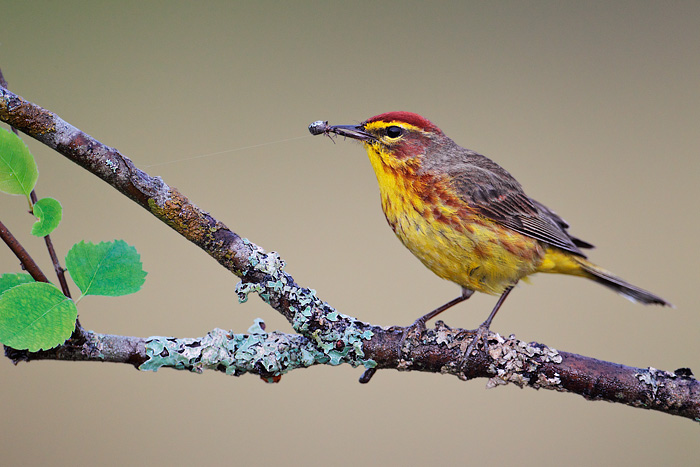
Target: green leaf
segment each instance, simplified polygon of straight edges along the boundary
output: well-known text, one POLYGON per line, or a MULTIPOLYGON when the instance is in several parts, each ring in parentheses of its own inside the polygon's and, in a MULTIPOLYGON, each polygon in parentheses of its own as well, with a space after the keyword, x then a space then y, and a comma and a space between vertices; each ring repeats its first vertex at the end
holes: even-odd
POLYGON ((53 348, 65 342, 70 336, 75 327, 77 315, 77 309, 73 301, 68 298, 57 288, 51 284, 40 282, 33 282, 18 285, 4 292, 0 297, 0 340, 3 344, 16 349, 27 349, 32 352, 53 348))
POLYGON ((34 282, 34 280, 29 274, 25 273, 7 273, 0 276, 0 294, 7 290, 20 284, 34 282))
POLYGON ((119 296, 137 292, 143 284, 147 273, 143 270, 139 255, 134 247, 121 240, 116 240, 112 242, 102 242, 96 245, 92 243, 82 241, 73 246, 66 257, 66 266, 73 280, 80 289, 83 295, 119 296))
POLYGON ((52 232, 60 223, 62 216, 62 207, 59 201, 49 197, 38 200, 34 205, 33 212, 38 219, 38 221, 32 226, 31 234, 40 237, 44 237, 52 232))
POLYGON ((35 186, 38 176, 38 172, 36 164, 33 157, 24 142, 17 136, 13 133, 0 128, 0 190, 9 194, 22 195, 28 196, 35 186))

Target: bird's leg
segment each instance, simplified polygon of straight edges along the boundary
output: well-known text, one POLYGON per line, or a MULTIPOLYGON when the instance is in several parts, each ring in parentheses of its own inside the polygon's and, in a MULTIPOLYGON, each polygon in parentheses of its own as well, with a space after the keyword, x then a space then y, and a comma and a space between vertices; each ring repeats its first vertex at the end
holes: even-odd
POLYGON ((472 296, 474 292, 473 290, 462 288, 462 292, 461 295, 426 314, 417 319, 408 329, 416 329, 425 330, 426 328, 425 323, 453 306, 466 300, 472 296))
POLYGON ((487 338, 492 321, 503 303, 513 288, 515 286, 508 286, 500 297, 487 319, 480 325, 462 358, 461 368, 466 368, 472 353, 481 341, 486 352, 488 348, 487 338))
POLYGON ((455 305, 464 301, 471 297, 474 291, 463 287, 461 295, 424 315, 419 318, 412 324, 404 329, 399 345, 399 349, 401 349, 408 335, 416 331, 422 331, 426 329, 426 322, 455 305))

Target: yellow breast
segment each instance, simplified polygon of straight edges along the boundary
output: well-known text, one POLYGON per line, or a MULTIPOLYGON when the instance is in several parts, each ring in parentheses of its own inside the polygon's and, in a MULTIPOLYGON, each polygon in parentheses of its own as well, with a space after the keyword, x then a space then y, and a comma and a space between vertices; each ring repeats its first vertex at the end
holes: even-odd
POLYGON ((391 166, 384 162, 380 154, 368 147, 368 153, 378 179, 383 210, 387 220, 400 240, 423 264, 440 277, 456 283, 462 287, 491 294, 499 294, 525 276, 535 272, 545 254, 545 250, 538 241, 501 226, 490 220, 473 212, 457 195, 445 180, 430 176, 417 176, 410 166, 391 166))

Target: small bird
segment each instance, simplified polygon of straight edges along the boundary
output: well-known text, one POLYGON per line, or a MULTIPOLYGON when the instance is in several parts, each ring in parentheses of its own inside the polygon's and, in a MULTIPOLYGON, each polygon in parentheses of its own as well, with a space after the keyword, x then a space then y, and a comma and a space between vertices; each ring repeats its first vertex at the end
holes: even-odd
POLYGON ((462 287, 461 295, 418 319, 413 326, 425 329, 425 322, 468 298, 476 291, 500 296, 489 316, 480 327, 465 355, 469 357, 478 339, 486 345, 485 337, 495 315, 514 286, 525 277, 538 272, 566 274, 588 278, 636 302, 666 306, 673 306, 660 297, 629 283, 588 261, 581 249, 590 249, 594 246, 567 233, 568 224, 552 210, 526 195, 518 181, 499 165, 481 154, 458 145, 429 120, 411 112, 391 112, 375 116, 358 125, 329 125, 323 121, 313 122, 308 129, 313 134, 338 135, 362 141, 378 180, 382 209, 389 224, 402 243, 433 273, 462 287))

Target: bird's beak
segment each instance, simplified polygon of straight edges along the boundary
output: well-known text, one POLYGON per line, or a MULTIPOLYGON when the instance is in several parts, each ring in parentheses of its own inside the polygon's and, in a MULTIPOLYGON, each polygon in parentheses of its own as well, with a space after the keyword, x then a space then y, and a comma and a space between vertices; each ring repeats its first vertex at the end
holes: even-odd
POLYGON ((364 131, 363 126, 347 125, 337 125, 329 127, 328 132, 365 142, 366 141, 373 141, 377 139, 374 136, 364 131))

